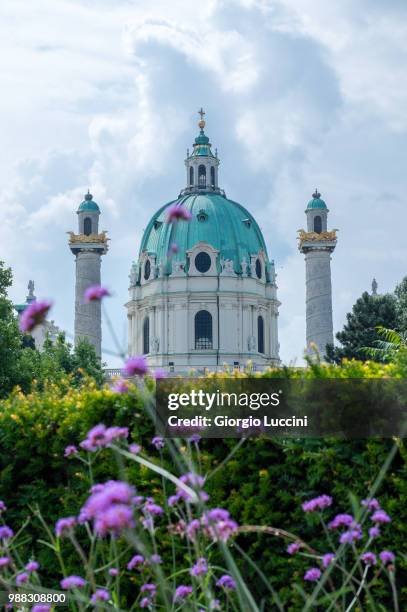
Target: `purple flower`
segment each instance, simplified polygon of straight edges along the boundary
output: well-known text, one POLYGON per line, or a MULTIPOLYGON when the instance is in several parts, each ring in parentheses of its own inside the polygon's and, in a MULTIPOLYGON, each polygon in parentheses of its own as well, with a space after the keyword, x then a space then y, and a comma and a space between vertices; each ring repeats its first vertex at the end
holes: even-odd
POLYGON ((229 575, 225 574, 220 577, 216 583, 216 586, 226 588, 224 589, 235 590, 236 588, 236 584, 233 578, 229 575))
POLYGON ((167 504, 172 507, 173 506, 180 500, 180 496, 177 494, 170 496, 167 501, 167 504))
POLYGON ((332 553, 327 553, 323 555, 322 560, 322 564, 324 568, 327 568, 332 562, 335 559, 335 555, 332 553))
POLYGON ((96 286, 91 286, 86 289, 84 293, 84 302, 89 303, 93 301, 99 301, 106 296, 110 296, 110 292, 106 288, 101 286, 95 285, 96 286))
POLYGON ((167 222, 169 223, 176 222, 182 220, 189 221, 192 217, 191 213, 185 208, 180 204, 175 204, 168 209, 167 214, 167 222))
POLYGON ((40 566, 38 562, 34 561, 30 561, 30 562, 26 564, 25 569, 30 573, 38 571, 38 570, 40 566))
POLYGON ((391 522, 391 519, 387 513, 383 510, 376 510, 371 517, 372 522, 378 523, 382 523, 382 524, 391 522))
POLYGON ((375 538, 379 536, 380 534, 380 529, 376 526, 372 527, 371 527, 368 532, 369 532, 369 537, 371 538, 375 538))
POLYGON ((304 512, 313 512, 317 510, 321 510, 331 505, 332 503, 332 498, 327 495, 322 495, 307 501, 302 504, 302 508, 304 512))
POLYGON ((146 360, 144 356, 133 356, 128 359, 125 364, 123 370, 124 375, 129 377, 136 376, 136 375, 142 377, 147 373, 148 369, 146 360))
POLYGON ((134 443, 129 445, 129 452, 136 455, 137 454, 141 451, 141 446, 138 444, 134 443))
POLYGON ((67 589, 81 588, 85 586, 86 582, 82 577, 74 575, 70 575, 72 576, 68 576, 61 580, 60 584, 62 589, 69 590, 67 589))
POLYGON ((72 517, 65 517, 58 520, 55 527, 55 532, 57 536, 58 537, 62 537, 67 532, 68 532, 73 529, 77 522, 75 517, 71 516, 72 517))
POLYGON ((12 538, 14 534, 11 528, 6 525, 2 525, 4 526, 0 526, 0 540, 6 540, 12 538))
POLYGON ((158 450, 162 449, 165 445, 164 439, 163 438, 159 436, 155 436, 152 440, 151 442, 156 449, 158 450))
POLYGON ((23 332, 31 332, 36 326, 40 324, 45 320, 46 316, 52 305, 52 302, 44 300, 45 301, 33 301, 30 305, 26 307, 21 316, 19 324, 20 330, 23 332))
POLYGON ((162 564, 162 559, 160 555, 158 554, 152 554, 150 558, 150 563, 157 564, 162 564))
POLYGON ((334 519, 327 525, 331 529, 336 529, 340 527, 349 527, 353 525, 354 523, 354 518, 352 515, 346 514, 339 514, 334 517, 334 519))
POLYGON ((20 586, 29 580, 29 575, 25 572, 21 573, 16 576, 16 585, 18 586, 20 586))
POLYGON ((193 590, 191 586, 180 585, 180 586, 176 588, 174 596, 174 602, 177 601, 182 600, 189 596, 191 594, 193 590))
POLYGON ((192 443, 196 443, 196 444, 200 442, 201 438, 201 436, 199 434, 195 433, 190 436, 189 441, 192 443))
POLYGON ((287 547, 287 553, 291 555, 293 555, 297 553, 300 549, 301 548, 301 544, 297 542, 296 542, 289 544, 287 547))
POLYGON ((204 557, 200 557, 190 570, 190 574, 193 576, 200 576, 206 574, 208 570, 208 566, 207 561, 204 557))
POLYGON ((339 540, 341 544, 347 543, 351 543, 356 540, 360 540, 362 536, 362 534, 359 527, 355 529, 352 529, 343 533, 341 535, 339 540))
POLYGON ((109 575, 113 577, 115 577, 119 575, 119 570, 116 568, 110 568, 108 571, 109 575))
POLYGON ((106 427, 102 424, 98 424, 88 431, 86 439, 80 443, 80 446, 86 450, 91 451, 95 451, 99 448, 106 446, 108 442, 106 436, 106 427))
POLYGON ((151 599, 147 598, 149 597, 146 597, 142 598, 139 605, 140 605, 140 608, 148 608, 152 603, 151 599))
POLYGON ((127 565, 127 569, 130 570, 134 569, 136 567, 143 564, 144 562, 144 557, 141 555, 134 555, 127 565))
POLYGON ((237 531, 238 527, 237 523, 231 519, 228 511, 220 508, 214 508, 202 516, 202 523, 208 536, 215 541, 221 541, 225 542, 237 531))
POLYGON ((124 504, 113 504, 112 506, 97 515, 94 523, 95 531, 102 537, 109 533, 118 535, 124 530, 134 527, 133 511, 132 508, 124 504))
POLYGON ((167 376, 167 372, 166 374, 165 370, 158 368, 153 372, 153 376, 155 380, 161 380, 166 378, 167 376))
POLYGON ((201 526, 201 524, 199 520, 198 519, 194 519, 187 525, 186 529, 186 533, 189 539, 193 541, 194 541, 196 533, 200 530, 201 526))
POLYGON ((375 554, 373 553, 368 551, 361 555, 361 557, 362 561, 368 565, 374 565, 377 563, 377 559, 375 554))
POLYGON ((6 505, 5 504, 1 499, 0 501, 0 515, 3 511, 4 513, 7 509, 6 505))
POLYGON ((108 601, 110 598, 110 593, 105 589, 97 589, 91 598, 91 603, 96 604, 100 601, 108 601))
POLYGON ((127 438, 129 434, 129 431, 127 427, 122 427, 115 426, 107 428, 105 434, 105 438, 108 445, 111 442, 116 439, 123 438, 127 438))
POLYGON ((111 390, 115 393, 121 394, 125 394, 129 392, 129 387, 126 381, 122 379, 118 379, 111 388, 111 390))
POLYGON ((143 509, 150 514, 158 516, 164 513, 164 511, 162 507, 154 503, 154 501, 150 499, 148 499, 144 505, 143 509))
POLYGON ((36 604, 31 608, 31 612, 50 612, 51 608, 51 606, 46 604, 36 604))
POLYGON ((156 594, 157 586, 153 583, 146 583, 141 586, 140 591, 142 593, 148 593, 152 596, 154 596, 156 594))
POLYGON ((314 567, 307 570, 304 576, 304 580, 307 581, 313 582, 318 581, 321 576, 321 572, 319 568, 314 567))
POLYGON ((385 565, 389 563, 394 563, 395 559, 395 556, 393 552, 391 551, 383 550, 379 555, 379 557, 383 564, 385 565))
POLYGON ((365 499, 361 501, 362 506, 367 507, 369 511, 373 511, 380 510, 380 505, 377 499, 376 498, 373 498, 369 499, 365 499))
POLYGON ((174 242, 173 241, 170 245, 168 252, 169 255, 173 255, 178 253, 179 252, 179 248, 177 244, 174 242))
POLYGON ((78 449, 74 445, 70 445, 66 447, 64 453, 64 457, 68 457, 70 456, 78 453, 78 449))
POLYGON ((10 558, 6 556, 2 556, 1 558, 0 556, 0 568, 1 568, 5 567, 9 565, 11 560, 10 558))

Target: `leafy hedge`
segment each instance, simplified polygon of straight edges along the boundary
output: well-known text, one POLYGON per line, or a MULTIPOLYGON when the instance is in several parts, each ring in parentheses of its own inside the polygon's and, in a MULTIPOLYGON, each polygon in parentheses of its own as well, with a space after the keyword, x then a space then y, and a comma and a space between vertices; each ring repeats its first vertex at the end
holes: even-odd
MULTIPOLYGON (((80 389, 73 388, 68 377, 58 385, 52 384, 26 395, 17 390, 0 404, 0 497, 8 507, 8 523, 16 530, 30 515, 37 504, 48 524, 52 524, 60 517, 75 514, 88 493, 89 483, 75 461, 64 459, 65 446, 79 443, 91 427, 99 422, 130 427, 132 439, 149 448, 154 430, 135 387, 130 394, 117 394, 107 388, 99 389, 90 378, 80 389)), ((239 524, 268 525, 296 533, 316 547, 325 539, 315 538, 315 526, 305 521, 300 505, 304 499, 324 493, 334 496, 336 511, 348 509, 350 492, 360 499, 365 497, 392 445, 392 440, 358 440, 347 442, 336 440, 309 440, 295 441, 252 439, 244 442, 230 460, 209 479, 205 488, 210 495, 212 505, 228 508, 239 524)), ((263 534, 238 536, 239 545, 261 563, 262 568, 290 610, 299 609, 299 601, 289 585, 304 567, 298 557, 288 557, 285 551, 286 543, 283 539, 263 534)), ((407 538, 407 454, 404 442, 400 441, 397 455, 378 492, 382 506, 394 519, 381 542, 382 546, 402 553, 407 538)), ((265 373, 264 377, 299 377, 316 378, 407 377, 407 355, 401 352, 394 364, 346 362, 340 367, 315 364, 304 370, 286 368, 265 373)), ((200 444, 203 469, 209 471, 221 463, 236 444, 234 440, 203 440, 200 444)), ((27 528, 33 538, 26 545, 47 571, 52 583, 53 569, 51 558, 46 550, 35 543, 41 532, 40 526, 33 519, 27 528)), ((132 478, 140 493, 159 495, 160 481, 144 468, 136 466, 132 478)), ((111 454, 106 450, 97 465, 97 476, 101 480, 113 477, 116 466, 111 465, 111 454)), ((400 557, 398 567, 404 571, 407 567, 407 562, 400 557)), ((407 589, 401 604, 407 608, 407 589)), ((254 590, 259 579, 252 574, 254 590)), ((250 576, 251 568, 246 566, 245 573, 250 576)))

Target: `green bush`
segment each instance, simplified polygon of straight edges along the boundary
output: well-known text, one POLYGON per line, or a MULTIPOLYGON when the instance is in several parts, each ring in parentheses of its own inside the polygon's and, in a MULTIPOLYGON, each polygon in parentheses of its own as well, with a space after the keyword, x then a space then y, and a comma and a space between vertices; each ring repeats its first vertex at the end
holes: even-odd
MULTIPOLYGON (((87 495, 90 483, 76 461, 64 458, 64 447, 80 442, 91 427, 99 422, 130 427, 131 439, 148 448, 155 429, 145 411, 136 386, 127 394, 116 394, 106 387, 100 390, 90 378, 79 388, 72 387, 70 378, 66 378, 25 395, 18 389, 0 404, 0 498, 8 505, 8 524, 16 530, 32 513, 32 509, 38 504, 47 523, 52 525, 59 517, 75 514, 87 495)), ((225 507, 240 524, 273 526, 299 535, 321 550, 325 537, 315 538, 315 526, 307 525, 300 505, 305 499, 324 493, 333 495, 337 512, 348 507, 350 491, 359 499, 365 498, 392 445, 392 440, 357 440, 348 442, 337 440, 274 440, 257 438, 245 441, 224 467, 215 472, 209 479, 205 488, 211 497, 211 505, 225 507)), ((297 557, 286 557, 286 540, 271 535, 241 534, 238 544, 256 560, 261 560, 262 568, 289 609, 298 609, 300 598, 289 587, 304 567, 297 557)), ((404 549, 407 538, 407 455, 404 442, 400 441, 397 455, 378 492, 382 506, 393 518, 388 537, 381 540, 381 545, 400 552, 404 549)), ((265 373, 265 377, 279 376, 316 378, 407 377, 407 357, 403 351, 393 364, 346 362, 341 366, 314 364, 305 370, 293 369, 275 370, 265 373)), ((234 440, 203 440, 200 444, 203 470, 209 472, 221 463, 236 444, 234 440)), ((26 545, 52 579, 54 570, 52 555, 35 543, 41 532, 40 526, 33 519, 27 527, 32 539, 26 545)), ((160 480, 144 468, 135 465, 132 478, 140 492, 160 496, 160 480)), ((111 465, 111 453, 102 453, 96 467, 99 481, 111 478, 116 466, 111 465)), ((247 565, 244 570, 254 591, 262 595, 261 584, 247 565)), ((405 559, 399 559, 399 567, 405 570, 407 566, 405 559)), ((407 592, 402 596, 407 607, 407 592)), ((164 454, 169 466, 173 463, 164 454)))

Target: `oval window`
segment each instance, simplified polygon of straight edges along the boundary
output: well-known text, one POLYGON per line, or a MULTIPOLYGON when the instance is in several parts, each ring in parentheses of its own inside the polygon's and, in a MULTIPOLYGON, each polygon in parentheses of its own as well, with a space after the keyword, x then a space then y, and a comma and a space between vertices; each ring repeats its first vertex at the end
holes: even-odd
POLYGON ((195 266, 197 270, 201 273, 205 273, 210 269, 211 265, 211 259, 209 255, 205 252, 200 252, 195 258, 195 266))
POLYGON ((144 279, 147 280, 149 279, 151 271, 151 265, 149 260, 147 260, 144 267, 144 279))
POLYGON ((257 259, 256 262, 255 268, 257 277, 260 279, 262 278, 262 267, 261 263, 259 259, 257 259))

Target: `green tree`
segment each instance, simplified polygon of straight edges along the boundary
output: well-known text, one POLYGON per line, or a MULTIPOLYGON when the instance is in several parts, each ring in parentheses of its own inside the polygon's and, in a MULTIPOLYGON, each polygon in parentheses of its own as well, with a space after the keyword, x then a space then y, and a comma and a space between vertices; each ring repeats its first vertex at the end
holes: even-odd
POLYGON ((0 397, 5 395, 18 383, 21 377, 26 378, 26 370, 21 371, 20 362, 23 350, 22 340, 22 336, 19 331, 17 321, 13 313, 13 308, 12 303, 8 297, 8 290, 12 283, 12 273, 10 268, 4 266, 4 262, 0 261, 0 397))
POLYGON ((397 300, 397 329, 401 332, 407 332, 407 276, 396 286, 395 293, 397 300))
MULTIPOLYGON (((377 341, 380 339, 377 330, 378 326, 389 329, 396 329, 398 320, 397 299, 393 294, 371 295, 367 292, 364 292, 354 305, 351 312, 347 314, 347 322, 342 330, 335 335, 341 346, 338 347, 330 345, 327 346, 327 361, 339 363, 344 358, 366 360, 366 347, 377 348, 377 341)), ((378 355, 377 360, 383 360, 384 356, 378 355)))

